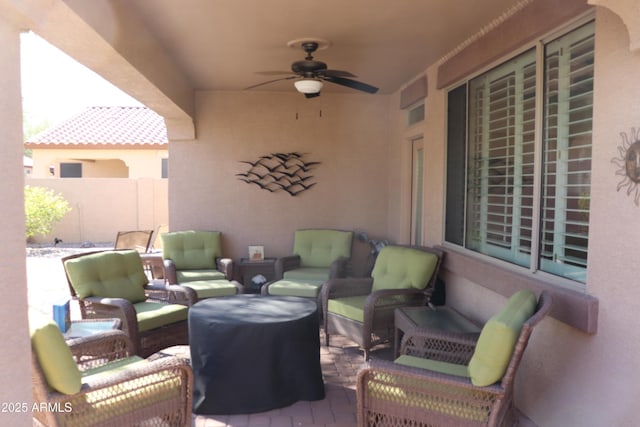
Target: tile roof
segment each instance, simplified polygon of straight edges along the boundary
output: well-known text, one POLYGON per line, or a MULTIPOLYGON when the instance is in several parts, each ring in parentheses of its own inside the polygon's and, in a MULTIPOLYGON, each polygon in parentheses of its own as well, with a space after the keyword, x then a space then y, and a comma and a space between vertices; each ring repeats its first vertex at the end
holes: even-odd
POLYGON ((103 146, 125 146, 129 148, 152 148, 166 148, 168 141, 164 119, 153 111, 145 107, 123 106, 125 107, 111 106, 107 107, 91 107, 81 113, 30 138, 25 144, 28 147, 59 146, 92 146, 89 148, 99 148, 103 146))

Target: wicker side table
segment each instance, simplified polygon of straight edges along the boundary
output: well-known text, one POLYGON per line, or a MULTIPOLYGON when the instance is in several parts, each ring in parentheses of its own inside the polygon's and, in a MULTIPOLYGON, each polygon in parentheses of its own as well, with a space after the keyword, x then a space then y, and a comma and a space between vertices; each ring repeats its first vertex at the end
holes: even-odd
POLYGON ((425 329, 434 329, 448 333, 461 334, 479 334, 481 330, 480 327, 450 307, 444 306, 437 306, 433 308, 426 306, 418 307, 404 307, 395 309, 394 314, 394 322, 395 326, 394 339, 394 357, 397 357, 400 349, 400 341, 402 334, 412 328, 425 329))
POLYGON ((275 279, 275 264, 276 258, 266 258, 260 261, 254 261, 247 258, 241 258, 236 264, 236 276, 238 281, 243 284, 246 293, 260 293, 261 287, 255 287, 252 281, 253 277, 260 275, 264 276, 266 280, 264 284, 275 279))

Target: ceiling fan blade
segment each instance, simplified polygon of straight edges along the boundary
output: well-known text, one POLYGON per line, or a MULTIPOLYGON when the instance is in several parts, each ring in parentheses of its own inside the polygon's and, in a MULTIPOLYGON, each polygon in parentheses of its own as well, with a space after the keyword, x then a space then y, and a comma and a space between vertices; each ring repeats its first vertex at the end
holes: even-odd
POLYGON ((299 77, 295 75, 291 75, 291 76, 270 80, 263 82, 244 88, 246 90, 255 88, 261 86, 279 81, 293 79, 299 77))
POLYGON ((347 71, 338 70, 334 70, 328 69, 329 70, 324 70, 318 73, 320 75, 335 77, 357 77, 357 76, 347 71))
POLYGON ((330 82, 348 87, 354 89, 362 91, 373 94, 377 92, 379 88, 361 82, 341 77, 333 76, 325 75, 327 76, 319 76, 323 79, 330 82))
POLYGON ((263 71, 255 72, 255 74, 264 75, 290 75, 293 73, 290 71, 275 71, 271 70, 273 71, 263 71))

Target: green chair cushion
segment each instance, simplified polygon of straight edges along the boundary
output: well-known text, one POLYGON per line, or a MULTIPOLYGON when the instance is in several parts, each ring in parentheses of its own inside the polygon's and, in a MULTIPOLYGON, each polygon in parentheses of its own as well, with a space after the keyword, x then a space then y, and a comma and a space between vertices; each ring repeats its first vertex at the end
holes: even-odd
POLYGON ((351 253, 352 237, 353 233, 349 231, 330 230, 322 229, 312 229, 308 230, 297 230, 294 234, 294 239, 293 254, 301 256, 301 267, 328 267, 340 257, 351 258, 351 253))
POLYGON ((139 356, 131 356, 105 363, 96 367, 90 368, 82 372, 82 377, 85 378, 85 377, 101 375, 106 377, 113 374, 131 369, 148 363, 145 359, 139 356))
POLYGON ((426 287, 434 273, 438 260, 437 255, 412 248, 396 246, 385 246, 380 252, 377 257, 372 274, 373 281, 372 292, 384 289, 407 289, 411 288, 422 289, 426 287))
POLYGON ((326 267, 304 267, 287 271, 283 273, 283 278, 290 281, 311 282, 326 282, 329 278, 330 273, 330 269, 326 267))
POLYGON ((148 282, 139 254, 136 250, 124 250, 122 251, 107 251, 71 259, 65 261, 65 268, 71 284, 80 299, 92 296, 111 298, 123 298, 133 303, 146 300, 144 287, 148 282))
POLYGON ((268 290, 269 295, 292 296, 311 298, 316 298, 320 292, 325 281, 302 281, 280 280, 269 285, 268 290))
POLYGON ((393 362, 395 363, 406 366, 419 368, 428 370, 462 377, 469 378, 468 366, 445 362, 408 355, 401 355, 393 362))
POLYGON ((133 305, 138 322, 139 331, 143 332, 185 320, 187 319, 188 311, 188 307, 177 304, 165 304, 154 302, 142 302, 133 305))
POLYGON ((204 280, 200 281, 195 281, 184 283, 183 286, 193 289, 197 293, 198 299, 224 296, 236 294, 238 289, 234 284, 227 280, 204 280))
POLYGON ((34 351, 47 383, 50 387, 61 393, 69 395, 74 394, 79 392, 81 388, 81 374, 69 348, 60 330, 55 323, 51 322, 35 327, 31 331, 31 340, 34 351))
POLYGON ((226 276, 221 272, 217 270, 208 269, 206 270, 181 270, 176 272, 177 279, 178 283, 183 283, 197 281, 220 280, 226 280, 226 276))
MULTIPOLYGON (((131 375, 130 379, 99 390, 99 392, 89 393, 76 402, 72 401, 74 409, 71 417, 65 420, 65 425, 72 427, 80 427, 91 425, 114 424, 114 417, 128 415, 132 410, 132 401, 136 401, 143 410, 151 409, 160 417, 166 412, 173 411, 169 405, 175 405, 180 398, 181 390, 181 380, 178 373, 173 373, 169 371, 162 371, 143 376, 131 375)), ((114 363, 112 371, 107 370, 96 372, 92 375, 87 375, 82 378, 86 382, 102 381, 102 377, 111 375, 117 372, 130 370, 134 373, 136 368, 149 363, 147 360, 139 360, 132 359, 114 363)))
POLYGON ((163 258, 173 260, 177 270, 200 269, 216 269, 216 258, 221 256, 221 233, 217 231, 179 231, 177 232, 172 232, 161 235, 163 246, 163 258))
MULTIPOLYGON (((483 391, 460 388, 451 388, 448 393, 442 384, 437 384, 430 381, 412 376, 398 375, 393 372, 385 371, 376 371, 375 380, 367 383, 368 387, 367 391, 373 400, 380 401, 381 408, 385 401, 395 405, 401 402, 407 409, 408 413, 413 412, 412 408, 439 413, 443 415, 461 419, 458 424, 471 425, 486 425, 489 418, 490 406, 486 404, 487 396, 483 391)), ((406 425, 422 425, 408 420, 406 425)))
POLYGON ((356 321, 363 323, 364 321, 364 307, 365 301, 368 295, 359 295, 353 296, 330 299, 328 300, 327 311, 356 321))
POLYGON ((537 303, 536 295, 532 292, 527 290, 522 290, 511 296, 501 311, 487 321, 481 332, 473 355, 469 364, 469 373, 473 384, 477 386, 487 386, 500 380, 504 374, 508 365, 521 329, 524 323, 535 311, 537 303))

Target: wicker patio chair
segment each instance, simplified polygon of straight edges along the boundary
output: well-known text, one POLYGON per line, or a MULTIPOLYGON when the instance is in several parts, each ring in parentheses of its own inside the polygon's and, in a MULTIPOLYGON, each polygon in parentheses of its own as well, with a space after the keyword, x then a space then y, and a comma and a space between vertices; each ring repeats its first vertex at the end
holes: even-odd
POLYGON ((426 304, 435 284, 443 255, 442 251, 430 247, 389 245, 382 248, 376 259, 371 278, 343 278, 329 280, 324 286, 321 296, 324 322, 325 342, 328 347, 330 334, 340 334, 357 343, 363 349, 365 360, 369 359, 369 351, 373 346, 388 341, 393 336, 395 308, 406 306, 417 306, 426 304))
POLYGON ((169 285, 178 285, 191 295, 196 301, 201 299, 239 294, 244 292, 244 287, 239 282, 232 280, 234 269, 234 263, 232 259, 222 257, 221 232, 214 231, 189 230, 164 233, 161 237, 163 244, 163 254, 165 279, 169 285))
POLYGON ((487 327, 492 321, 487 322, 479 338, 418 329, 412 331, 405 335, 400 356, 396 361, 372 360, 357 375, 357 414, 359 427, 372 426, 380 427, 393 426, 435 427, 440 426, 510 426, 517 422, 517 415, 513 402, 513 390, 516 374, 533 329, 551 309, 551 297, 543 291, 535 306, 535 296, 531 315, 523 323, 519 332, 514 330, 509 335, 510 345, 502 347, 491 334, 502 328, 487 327), (495 366, 489 376, 482 366, 471 367, 483 359, 491 363, 505 355, 502 366, 495 366))
POLYGON ((133 231, 122 231, 118 232, 114 246, 114 249, 134 249, 141 253, 145 253, 150 250, 153 234, 153 230, 135 230, 133 231))
POLYGON ((131 342, 122 331, 113 331, 65 342, 56 324, 49 323, 32 330, 32 385, 34 406, 43 410, 33 410, 34 425, 87 427, 92 426, 191 426, 193 378, 192 370, 187 361, 177 357, 161 357, 153 361, 134 356, 131 342))
POLYGON ((265 295, 295 296, 315 299, 320 307, 320 298, 322 286, 330 279, 344 277, 346 276, 351 256, 352 248, 353 232, 329 229, 306 229, 294 231, 293 254, 278 258, 275 263, 275 274, 276 280, 266 284, 261 289, 261 293, 265 295))
POLYGON ((94 252, 75 254, 62 259, 71 295, 73 299, 78 301, 81 317, 85 319, 110 318, 119 318, 122 323, 122 328, 132 340, 135 353, 143 357, 147 356, 169 346, 188 343, 187 308, 198 299, 182 287, 149 282, 143 268, 139 253, 132 250, 94 252))

